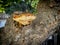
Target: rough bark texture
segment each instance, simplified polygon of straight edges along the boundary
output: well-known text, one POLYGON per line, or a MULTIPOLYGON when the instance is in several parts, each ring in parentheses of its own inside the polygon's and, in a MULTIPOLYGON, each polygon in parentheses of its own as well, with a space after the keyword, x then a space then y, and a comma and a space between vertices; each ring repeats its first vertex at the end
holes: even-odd
POLYGON ((37 18, 32 22, 32 24, 25 26, 21 28, 15 27, 11 16, 7 21, 6 25, 4 29, 1 37, 3 38, 1 38, 2 42, 1 40, 2 44, 3 45, 39 45, 45 40, 52 34, 56 31, 56 27, 58 26, 59 20, 58 22, 59 17, 58 19, 59 15, 57 15, 57 9, 51 8, 48 7, 46 3, 41 3, 37 6, 39 6, 38 9, 38 14, 36 14, 37 18))

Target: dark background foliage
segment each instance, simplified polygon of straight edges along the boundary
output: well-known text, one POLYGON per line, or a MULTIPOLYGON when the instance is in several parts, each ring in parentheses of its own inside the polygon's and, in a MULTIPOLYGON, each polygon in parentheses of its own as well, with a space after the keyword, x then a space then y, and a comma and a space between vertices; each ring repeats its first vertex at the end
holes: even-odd
POLYGON ((34 13, 32 12, 36 12, 37 5, 39 1, 40 0, 0 0, 0 12, 5 12, 9 14, 10 14, 15 11, 21 11, 26 12, 26 11, 34 13))

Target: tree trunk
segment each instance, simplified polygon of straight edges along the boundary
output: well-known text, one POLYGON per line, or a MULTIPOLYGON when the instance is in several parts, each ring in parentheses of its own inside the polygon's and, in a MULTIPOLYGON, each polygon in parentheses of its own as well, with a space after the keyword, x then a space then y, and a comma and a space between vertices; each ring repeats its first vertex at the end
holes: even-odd
POLYGON ((2 45, 39 45, 44 41, 51 35, 55 32, 57 27, 58 27, 58 25, 60 22, 59 21, 59 17, 58 19, 59 15, 57 13, 57 9, 52 8, 48 8, 50 7, 45 3, 39 3, 37 9, 38 7, 38 13, 36 15, 37 18, 29 25, 25 26, 21 28, 15 27, 12 19, 12 16, 8 19, 5 27, 4 26, 4 30, 2 30, 3 32, 1 38, 2 45))

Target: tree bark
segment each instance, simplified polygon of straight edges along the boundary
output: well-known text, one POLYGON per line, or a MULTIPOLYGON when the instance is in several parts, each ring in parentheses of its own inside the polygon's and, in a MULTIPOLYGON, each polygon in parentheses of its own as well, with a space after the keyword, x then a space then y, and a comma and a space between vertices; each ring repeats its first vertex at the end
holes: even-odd
POLYGON ((38 13, 36 15, 37 18, 29 25, 25 26, 21 28, 15 27, 12 19, 12 16, 8 19, 5 27, 4 28, 1 38, 2 42, 1 40, 2 44, 3 45, 39 45, 44 41, 51 35, 55 32, 57 27, 58 27, 58 25, 60 22, 59 21, 59 17, 58 19, 59 15, 57 14, 57 10, 53 8, 49 8, 49 6, 45 3, 39 3, 38 8, 37 6, 38 10, 38 13))

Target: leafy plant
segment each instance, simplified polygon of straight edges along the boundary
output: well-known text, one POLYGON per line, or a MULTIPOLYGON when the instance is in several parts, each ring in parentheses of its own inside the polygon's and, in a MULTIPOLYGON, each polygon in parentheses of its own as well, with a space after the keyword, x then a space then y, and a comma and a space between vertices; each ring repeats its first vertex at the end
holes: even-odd
POLYGON ((26 11, 34 13, 32 12, 36 12, 37 5, 39 1, 40 0, 0 0, 0 12, 5 12, 10 14, 15 11, 21 11, 26 12, 26 11))

